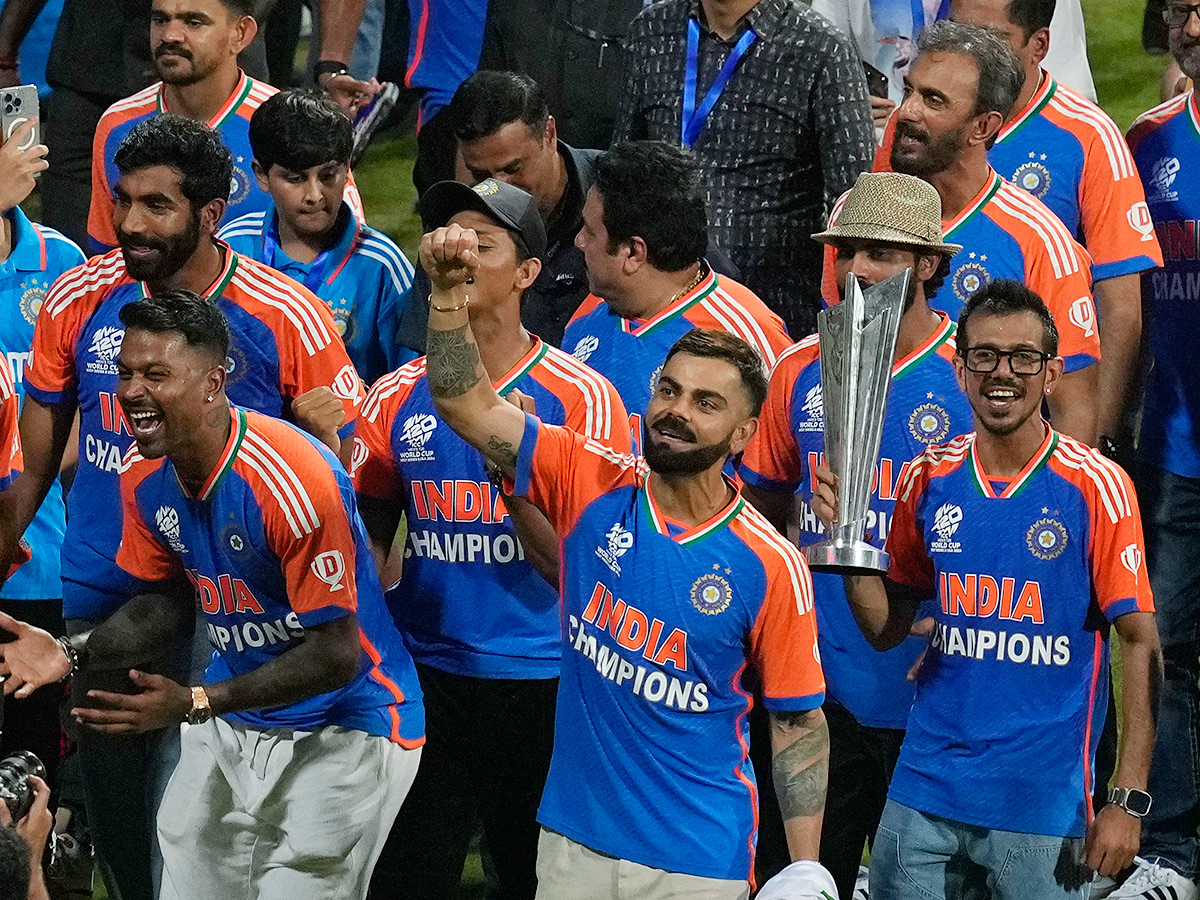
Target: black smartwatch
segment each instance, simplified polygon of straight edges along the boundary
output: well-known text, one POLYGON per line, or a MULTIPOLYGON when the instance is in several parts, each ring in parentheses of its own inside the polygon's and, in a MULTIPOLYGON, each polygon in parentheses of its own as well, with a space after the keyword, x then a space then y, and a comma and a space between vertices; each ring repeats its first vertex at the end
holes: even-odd
POLYGON ((1130 815, 1140 819, 1147 815, 1152 805, 1152 797, 1148 792, 1134 788, 1111 787, 1107 802, 1117 805, 1130 815))

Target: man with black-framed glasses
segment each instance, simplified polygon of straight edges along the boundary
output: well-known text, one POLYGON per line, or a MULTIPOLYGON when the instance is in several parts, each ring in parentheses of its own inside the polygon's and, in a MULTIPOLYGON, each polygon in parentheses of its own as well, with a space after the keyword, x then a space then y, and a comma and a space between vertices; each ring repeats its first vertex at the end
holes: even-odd
MULTIPOLYGON (((1200 262, 1195 231, 1200 220, 1200 170, 1194 163, 1200 153, 1200 106, 1192 89, 1141 115, 1127 137, 1146 190, 1149 210, 1163 250, 1164 268, 1142 276, 1149 369, 1138 452, 1139 494, 1144 506, 1149 578, 1156 597, 1157 617, 1166 667, 1150 774, 1150 789, 1160 801, 1147 818, 1142 856, 1135 871, 1112 896, 1118 900, 1167 897, 1196 900, 1200 860, 1197 826, 1200 821, 1200 775, 1197 771, 1200 657, 1200 516, 1200 443, 1195 424, 1200 416, 1200 379, 1191 350, 1200 336, 1200 262)), ((1200 3, 1168 0, 1163 13, 1170 49, 1185 76, 1200 78, 1200 3)))
MULTIPOLYGON (((1093 872, 1113 876, 1131 863, 1139 845, 1141 817, 1153 806, 1145 785, 1154 735, 1153 705, 1162 667, 1136 500, 1129 476, 1098 452, 1053 429, 1041 416, 1042 400, 1055 390, 1064 370, 1054 320, 1038 296, 1014 281, 997 280, 968 300, 959 321, 954 370, 973 410, 975 431, 929 449, 911 464, 899 488, 887 545, 891 563, 886 577, 846 576, 846 592, 861 631, 877 650, 895 646, 909 634, 922 603, 934 600, 931 646, 917 673, 917 693, 872 852, 870 896, 875 900, 984 896, 1015 900, 1088 899, 1093 872), (1107 707, 1108 622, 1121 637, 1124 713, 1119 765, 1106 807, 1092 808, 1094 750, 1107 707)), ((828 468, 819 467, 812 509, 828 524, 836 517, 837 486, 828 468)))

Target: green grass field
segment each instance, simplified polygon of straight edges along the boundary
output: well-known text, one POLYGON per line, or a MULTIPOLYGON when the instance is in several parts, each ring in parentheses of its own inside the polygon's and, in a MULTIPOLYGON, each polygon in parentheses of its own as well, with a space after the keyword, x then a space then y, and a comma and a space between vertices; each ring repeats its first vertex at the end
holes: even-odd
MULTIPOLYGON (((1142 4, 1133 0, 1083 0, 1090 61, 1101 105, 1124 131, 1142 111, 1158 103, 1160 79, 1167 63, 1166 58, 1147 56, 1140 47, 1142 4)), ((415 194, 411 178, 416 141, 412 134, 384 134, 373 143, 355 174, 371 225, 390 235, 415 263, 420 234, 419 221, 414 211, 415 194)), ((478 855, 473 852, 466 863, 461 900, 480 900, 487 894, 478 855)), ((96 900, 107 897, 102 887, 97 887, 96 900)))

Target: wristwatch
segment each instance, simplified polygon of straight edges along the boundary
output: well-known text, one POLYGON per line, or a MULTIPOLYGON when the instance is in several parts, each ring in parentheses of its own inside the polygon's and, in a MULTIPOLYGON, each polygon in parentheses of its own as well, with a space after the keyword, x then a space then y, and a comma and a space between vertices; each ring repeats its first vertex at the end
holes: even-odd
POLYGON ((198 725, 203 724, 211 719, 213 714, 207 694, 203 686, 191 686, 192 706, 186 717, 187 724, 198 725))
POLYGON ((1152 797, 1148 792, 1134 788, 1111 787, 1107 802, 1117 805, 1130 815, 1140 819, 1146 816, 1152 807, 1152 797))

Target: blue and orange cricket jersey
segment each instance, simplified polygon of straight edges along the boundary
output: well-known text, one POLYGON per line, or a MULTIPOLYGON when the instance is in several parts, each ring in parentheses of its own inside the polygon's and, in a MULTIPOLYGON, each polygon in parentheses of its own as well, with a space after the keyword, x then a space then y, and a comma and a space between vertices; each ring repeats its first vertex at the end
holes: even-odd
POLYGON ((664 516, 655 501, 645 460, 619 454, 598 441, 528 416, 519 451, 514 490, 543 509, 561 538, 564 639, 552 760, 538 819, 546 827, 602 853, 669 871, 723 879, 752 880, 759 800, 749 755, 747 714, 753 702, 745 677, 749 666, 758 671, 765 707, 774 713, 816 710, 824 698, 810 575, 802 557, 728 482, 726 505, 706 522, 688 528, 664 516))
MULTIPOLYGON (((356 488, 365 497, 402 504, 407 497, 407 537, 402 579, 388 595, 389 605, 416 661, 464 676, 525 679, 557 677, 562 650, 558 594, 529 563, 500 496, 487 477, 482 456, 440 420, 431 400, 424 357, 382 378, 369 392, 357 425, 352 471, 356 488)), ((614 387, 580 361, 534 337, 531 349, 493 386, 503 396, 515 389, 533 398, 539 417, 627 453, 630 446, 624 408, 614 387)))
MULTIPOLYGON (((944 240, 964 247, 951 258, 949 276, 929 304, 957 320, 965 301, 991 281, 1008 278, 1025 285, 1042 299, 1054 318, 1060 337, 1060 352, 1068 373, 1092 365, 1100 359, 1099 329, 1091 290, 1090 261, 1086 251, 1077 243, 1056 216, 1038 200, 991 171, 979 192, 956 217, 942 222, 944 240)), ((838 302, 839 295, 834 275, 834 249, 827 245, 824 259, 823 298, 828 305, 838 302)), ((846 195, 836 202, 830 221, 834 225, 846 195)))
POLYGON ((1200 441, 1196 437, 1200 421, 1200 379, 1190 352, 1200 339, 1200 241, 1200 167, 1196 163, 1200 149, 1200 109, 1194 91, 1189 91, 1143 114, 1132 126, 1127 137, 1146 190, 1146 197, 1164 258, 1163 269, 1143 274, 1142 295, 1149 312, 1149 347, 1153 362, 1148 378, 1139 451, 1144 460, 1186 478, 1200 478, 1200 441))
MULTIPOLYGON (((128 277, 120 251, 113 251, 67 272, 53 284, 35 325, 32 357, 26 369, 26 391, 41 404, 76 403, 80 412, 79 467, 67 499, 68 521, 63 557, 63 599, 66 618, 105 616, 136 592, 137 586, 115 563, 121 528, 111 513, 120 503, 118 479, 126 452, 133 443, 132 432, 116 400, 117 358, 125 331, 118 312, 127 303, 145 296, 148 288, 128 277)), ((329 309, 308 291, 263 264, 241 257, 225 246, 225 268, 204 294, 215 299, 229 322, 232 339, 227 368, 227 392, 234 403, 274 416, 287 415, 292 401, 314 387, 328 386, 342 399, 347 421, 339 433, 348 439, 363 396, 362 385, 337 334, 329 309)))
MULTIPOLYGON (((24 398, 24 370, 30 352, 37 315, 53 282, 59 275, 83 262, 85 257, 75 244, 55 230, 30 221, 18 206, 4 213, 12 230, 12 249, 7 259, 0 263, 0 347, 4 352, 18 396, 24 398)), ((60 557, 65 528, 65 508, 61 484, 56 478, 23 536, 34 558, 4 582, 0 595, 4 599, 35 600, 60 598, 62 591, 60 557)))
POLYGON ((344 204, 336 225, 339 234, 335 243, 307 265, 292 259, 281 249, 278 237, 278 213, 269 199, 266 209, 229 221, 217 235, 240 254, 267 264, 308 288, 328 304, 348 353, 363 380, 370 385, 386 373, 415 358, 415 353, 397 341, 400 320, 409 302, 414 273, 413 267, 398 246, 387 236, 365 225, 344 204))
POLYGON ((23 456, 18 425, 20 400, 7 366, 0 366, 0 490, 6 489, 23 469, 23 456))
MULTIPOLYGON (((887 539, 897 491, 912 461, 929 446, 972 430, 972 413, 965 394, 960 390, 953 368, 955 326, 943 312, 939 325, 922 345, 894 363, 886 407, 880 453, 870 503, 866 539, 882 549, 887 539)), ((773 373, 757 433, 743 454, 738 473, 747 483, 763 489, 800 494, 799 535, 801 548, 825 538, 825 529, 810 507, 815 467, 824 460, 824 415, 818 339, 814 334, 784 352, 773 373)), ((876 728, 904 729, 915 688, 905 677, 927 642, 913 637, 888 652, 877 652, 867 643, 851 611, 840 574, 813 573, 821 653, 829 697, 847 708, 860 723, 876 728)))
MULTIPOLYGON (((120 177, 115 162, 115 154, 121 142, 140 122, 171 110, 166 108, 161 81, 112 105, 101 118, 93 138, 91 202, 88 218, 89 249, 94 253, 103 253, 117 246, 113 220, 113 189, 120 177)), ((225 214, 226 222, 249 212, 265 209, 270 199, 258 186, 251 167, 253 156, 249 140, 249 122, 255 110, 279 89, 240 73, 240 78, 227 101, 207 125, 220 132, 223 141, 233 156, 234 167, 229 199, 225 214)), ((345 199, 360 220, 365 219, 361 201, 352 178, 346 186, 345 199)))
POLYGON ((989 162, 1002 176, 1042 201, 1086 248, 1092 259, 1092 276, 1095 281, 1157 268, 1163 263, 1137 170, 1121 133, 1112 119, 1090 100, 1059 84, 1043 69, 1042 82, 1026 107, 1004 124, 988 154, 989 162))
POLYGON ((306 629, 356 614, 362 651, 357 676, 346 687, 282 706, 228 713, 224 717, 254 728, 312 729, 334 725, 386 737, 409 749, 424 744, 424 714, 415 667, 387 611, 349 477, 332 451, 292 425, 251 411, 232 408, 230 435, 218 464, 195 496, 185 488, 168 458, 145 460, 132 446, 121 479, 124 510, 117 564, 130 576, 146 582, 161 581, 183 572, 196 589, 214 654, 205 675, 206 685, 249 674, 302 643, 306 629))
POLYGON ((1017 478, 999 480, 982 469, 974 432, 928 449, 909 469, 899 491, 887 547, 891 560, 889 577, 932 598, 936 625, 928 656, 921 668, 907 732, 888 795, 896 801, 926 813, 985 828, 1045 835, 1081 837, 1092 818, 1094 748, 1104 722, 1108 687, 1108 623, 1132 612, 1154 612, 1137 501, 1129 476, 1100 453, 1047 427, 1044 441, 1017 478))
POLYGON ((752 291, 731 279, 718 274, 705 263, 706 273, 700 282, 647 321, 627 319, 613 311, 601 298, 589 294, 566 326, 562 347, 612 381, 630 414, 631 431, 635 445, 640 447, 642 418, 655 391, 659 374, 669 350, 680 337, 696 328, 708 328, 733 333, 759 351, 769 372, 780 353, 792 343, 780 317, 769 309, 752 291))

